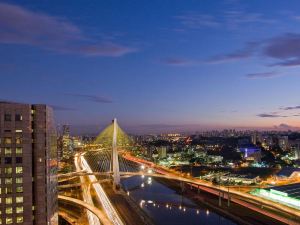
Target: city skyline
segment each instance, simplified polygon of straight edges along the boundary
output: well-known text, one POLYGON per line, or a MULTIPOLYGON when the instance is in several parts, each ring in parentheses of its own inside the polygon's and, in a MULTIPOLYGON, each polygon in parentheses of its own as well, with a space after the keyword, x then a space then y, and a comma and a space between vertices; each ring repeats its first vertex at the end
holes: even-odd
POLYGON ((113 117, 117 117, 123 127, 136 132, 142 130, 148 132, 173 130, 184 131, 231 128, 244 129, 261 129, 296 130, 300 127, 299 76, 297 70, 300 63, 300 14, 298 1, 271 1, 267 4, 259 1, 246 2, 231 0, 209 2, 185 1, 134 1, 129 4, 122 1, 101 2, 97 1, 76 1, 71 4, 59 1, 24 1, 3 1, 0 5, 0 36, 1 100, 28 103, 44 103, 52 106, 55 111, 57 123, 72 125, 82 131, 106 125, 113 117))

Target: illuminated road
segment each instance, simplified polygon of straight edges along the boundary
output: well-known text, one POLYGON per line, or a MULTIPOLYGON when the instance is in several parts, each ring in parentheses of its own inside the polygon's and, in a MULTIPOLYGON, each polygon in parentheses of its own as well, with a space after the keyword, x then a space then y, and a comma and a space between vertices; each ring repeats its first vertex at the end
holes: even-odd
MULTIPOLYGON (((266 206, 275 210, 278 212, 284 212, 297 218, 300 218, 300 211, 280 204, 248 194, 232 190, 229 191, 230 200, 238 204, 267 216, 287 224, 296 225, 300 224, 282 216, 281 216, 276 213, 272 213, 260 207, 262 206, 266 206)), ((150 162, 128 155, 123 154, 123 157, 134 162, 152 167, 153 170, 160 174, 148 173, 135 173, 129 172, 120 174, 135 175, 144 175, 149 176, 160 177, 168 179, 176 180, 188 183, 207 192, 215 195, 219 195, 220 191, 224 194, 224 198, 227 199, 228 188, 216 186, 208 182, 203 181, 192 177, 182 177, 177 174, 155 165, 154 163, 150 162)))
MULTIPOLYGON (((280 204, 245 193, 230 189, 229 193, 230 201, 238 204, 266 216, 287 224, 295 225, 299 225, 299 223, 293 221, 282 214, 292 215, 292 218, 300 218, 300 211, 280 204)), ((156 165, 153 163, 134 157, 128 154, 123 154, 124 158, 133 162, 147 166, 152 169, 145 169, 141 172, 119 172, 123 176, 137 176, 135 175, 146 176, 159 177, 167 179, 181 181, 189 184, 196 188, 215 195, 218 196, 221 192, 224 199, 228 199, 228 191, 227 187, 216 186, 209 182, 204 181, 191 177, 183 176, 156 165)), ((83 175, 88 176, 89 182, 93 186, 100 201, 109 219, 112 221, 114 225, 122 225, 123 223, 116 211, 109 200, 95 175, 107 175, 111 173, 107 172, 93 172, 91 168, 85 159, 84 154, 76 158, 77 163, 80 162, 81 168, 83 170, 77 170, 77 173, 67 174, 63 177, 74 176, 78 176, 82 177, 83 175)))
POLYGON ((85 208, 91 213, 97 217, 98 221, 100 220, 103 225, 112 225, 111 221, 108 220, 103 212, 96 207, 89 204, 85 202, 78 199, 73 198, 65 196, 59 195, 58 196, 58 200, 65 201, 73 204, 78 205, 85 208))
MULTIPOLYGON (((80 179, 82 190, 82 194, 84 201, 91 205, 92 206, 94 206, 94 203, 93 203, 89 188, 86 187, 85 182, 85 178, 81 176, 80 175, 80 179)), ((100 225, 100 221, 99 220, 95 215, 89 211, 87 211, 87 215, 89 223, 89 225, 100 225)), ((76 168, 77 173, 79 171, 81 171, 81 166, 80 168, 79 162, 80 158, 79 158, 78 154, 76 154, 74 159, 74 163, 76 168)))
MULTIPOLYGON (((118 214, 111 203, 107 196, 102 187, 99 183, 94 183, 98 181, 95 175, 88 175, 89 180, 93 183, 92 185, 95 191, 97 196, 103 207, 108 217, 112 222, 115 225, 124 225, 118 214)), ((88 173, 92 173, 93 172, 87 162, 83 156, 82 154, 80 157, 80 159, 81 165, 83 169, 87 171, 88 173)))

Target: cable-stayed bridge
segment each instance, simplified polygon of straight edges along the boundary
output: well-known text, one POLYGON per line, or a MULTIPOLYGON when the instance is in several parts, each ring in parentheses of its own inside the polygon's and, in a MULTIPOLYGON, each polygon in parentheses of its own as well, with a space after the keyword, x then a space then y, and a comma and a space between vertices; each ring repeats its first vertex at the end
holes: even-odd
MULTIPOLYGON (((79 166, 76 173, 69 174, 72 176, 86 176, 89 180, 89 185, 92 186, 107 218, 113 225, 123 225, 124 223, 107 196, 101 185, 101 181, 106 180, 112 180, 115 191, 120 188, 120 176, 133 176, 137 175, 159 177, 187 183, 192 187, 219 196, 219 201, 222 198, 228 201, 228 206, 231 201, 242 206, 287 224, 298 224, 286 217, 275 212, 283 212, 300 218, 300 212, 292 210, 284 206, 275 204, 267 200, 261 199, 246 193, 242 193, 234 190, 227 190, 227 187, 216 186, 192 177, 185 177, 165 170, 149 162, 144 161, 133 156, 119 153, 133 145, 133 141, 119 126, 115 118, 112 123, 100 133, 92 144, 98 148, 76 155, 75 160, 79 166), (149 166, 149 170, 138 171, 140 164, 149 166), (266 206, 273 209, 275 213, 266 210, 261 206, 266 206)), ((105 219, 100 220, 102 215, 93 216, 88 215, 90 225, 106 224, 105 219)), ((94 206, 89 195, 84 196, 84 202, 94 206)), ((69 176, 66 173, 62 178, 69 176)))

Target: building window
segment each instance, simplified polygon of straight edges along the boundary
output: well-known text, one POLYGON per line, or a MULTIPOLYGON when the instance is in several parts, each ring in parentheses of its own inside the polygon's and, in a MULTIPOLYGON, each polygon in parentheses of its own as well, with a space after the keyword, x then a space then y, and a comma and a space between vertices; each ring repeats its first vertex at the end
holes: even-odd
POLYGON ((5 184, 12 184, 12 178, 5 178, 5 184))
POLYGON ((5 160, 5 164, 12 164, 12 157, 5 157, 4 162, 5 160))
POLYGON ((23 216, 19 216, 16 218, 16 222, 19 223, 23 223, 23 216))
POLYGON ((16 167, 16 174, 22 174, 23 172, 23 167, 16 167))
POLYGON ((12 224, 13 223, 13 219, 11 217, 7 217, 6 220, 6 224, 12 224))
POLYGON ((22 177, 18 177, 17 179, 16 177, 16 184, 22 184, 23 182, 23 181, 22 177))
POLYGON ((5 190, 5 194, 12 194, 12 187, 6 187, 5 190))
POLYGON ((4 117, 4 121, 11 121, 11 117, 12 119, 11 114, 5 114, 4 117))
POLYGON ((16 163, 22 163, 22 157, 16 157, 16 163))
POLYGON ((19 193, 23 193, 23 187, 21 185, 20 187, 16 187, 16 192, 19 193))
POLYGON ((16 208, 16 213, 23 213, 23 206, 19 206, 17 207, 16 208))
POLYGON ((5 213, 8 214, 12 214, 13 210, 12 207, 8 207, 5 209, 5 213))
POLYGON ((16 144, 22 144, 22 137, 16 137, 16 144))
POLYGON ((5 155, 9 155, 12 154, 12 149, 10 148, 5 148, 5 155))
POLYGON ((5 170, 5 174, 12 174, 12 167, 6 167, 5 170))
POLYGON ((16 203, 23 203, 23 197, 16 197, 16 203))
POLYGON ((12 144, 12 138, 10 137, 5 137, 4 140, 4 144, 12 144))
POLYGON ((22 130, 18 129, 14 131, 17 132, 15 133, 22 134, 22 130))
POLYGON ((12 197, 9 197, 5 198, 5 203, 8 204, 12 204, 12 197))
POLYGON ((17 147, 16 150, 16 154, 22 154, 22 148, 21 147, 17 147))
POLYGON ((22 121, 22 115, 20 114, 16 114, 15 117, 15 121, 22 121))

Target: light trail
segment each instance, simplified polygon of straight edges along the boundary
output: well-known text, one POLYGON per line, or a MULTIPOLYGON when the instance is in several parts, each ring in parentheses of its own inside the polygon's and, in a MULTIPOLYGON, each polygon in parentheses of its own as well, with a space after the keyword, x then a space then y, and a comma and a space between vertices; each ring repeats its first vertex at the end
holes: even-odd
POLYGON ((105 213, 100 210, 96 207, 89 204, 81 200, 74 198, 61 195, 58 195, 58 200, 68 202, 78 206, 83 207, 90 211, 91 212, 101 221, 103 225, 113 225, 110 220, 106 217, 105 213))
MULTIPOLYGON (((290 218, 286 218, 276 214, 276 213, 269 212, 257 206, 262 206, 262 205, 270 207, 275 210, 280 212, 284 212, 297 218, 300 218, 300 214, 299 210, 296 210, 281 204, 277 204, 274 202, 264 199, 245 193, 239 192, 234 190, 230 190, 229 192, 231 200, 232 201, 238 204, 260 213, 277 220, 287 224, 300 225, 300 223, 290 220, 290 218), (249 201, 253 201, 256 205, 253 204, 249 201)), ((168 179, 176 180, 185 182, 196 187, 196 188, 200 188, 205 191, 213 194, 218 195, 220 191, 224 193, 224 197, 226 197, 228 192, 227 188, 223 187, 218 187, 208 182, 203 181, 192 177, 186 178, 188 177, 183 177, 161 168, 153 163, 148 161, 124 154, 123 157, 134 162, 146 165, 152 168, 155 172, 160 174, 146 174, 144 175, 155 177, 162 177, 168 179)), ((133 175, 141 175, 145 173, 131 173, 133 175)), ((130 172, 125 173, 121 173, 121 175, 130 175, 130 172)))
MULTIPOLYGON (((90 196, 90 191, 85 188, 81 185, 82 189, 82 194, 84 201, 85 202, 93 206, 94 206, 91 195, 90 196)), ((92 212, 88 211, 87 210, 87 214, 89 225, 99 225, 101 224, 98 218, 92 212)), ((78 155, 77 153, 74 159, 74 163, 76 168, 76 171, 81 171, 81 169, 78 161, 79 159, 78 155)), ((81 184, 84 184, 85 182, 84 177, 80 176, 80 180, 81 184)))
MULTIPOLYGON (((92 184, 99 200, 101 203, 108 217, 112 222, 115 225, 124 225, 122 221, 111 203, 107 196, 102 187, 99 183, 95 183, 93 184, 92 184)), ((81 155, 80 158, 81 164, 83 169, 84 169, 89 173, 93 173, 93 172, 85 159, 83 155, 81 155)), ((88 175, 89 178, 91 182, 96 182, 98 181, 95 175, 88 175)))

